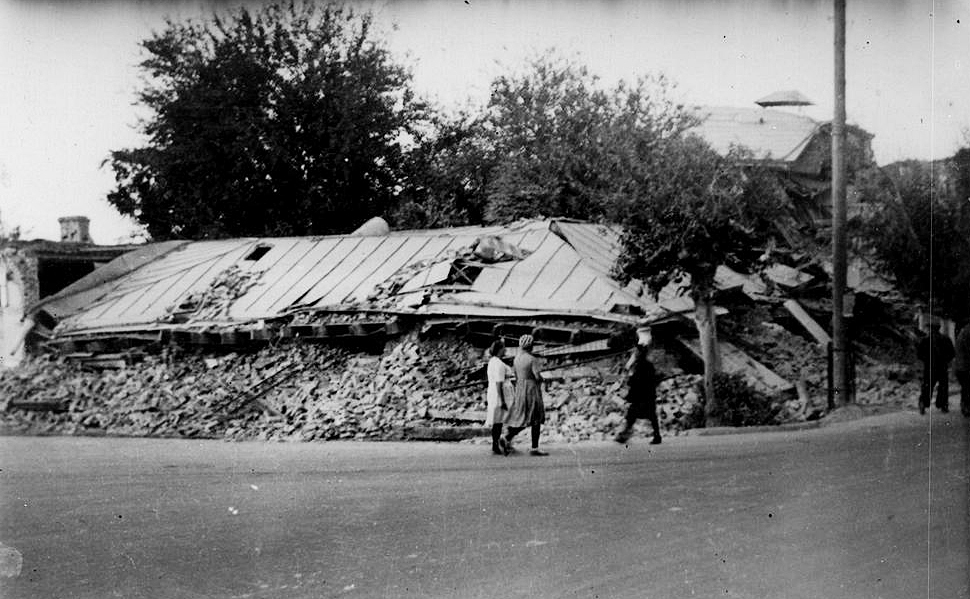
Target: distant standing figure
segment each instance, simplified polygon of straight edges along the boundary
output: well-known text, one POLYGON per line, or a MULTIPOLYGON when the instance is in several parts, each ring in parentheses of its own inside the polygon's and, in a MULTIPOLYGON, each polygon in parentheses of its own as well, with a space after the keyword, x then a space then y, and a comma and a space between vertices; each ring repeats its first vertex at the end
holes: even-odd
POLYGON ((538 358, 532 354, 534 340, 531 335, 523 335, 519 341, 519 350, 514 359, 513 364, 516 380, 514 397, 506 419, 506 434, 503 440, 503 448, 506 453, 510 452, 512 439, 522 430, 528 426, 531 430, 531 455, 540 456, 549 455, 544 451, 539 449, 540 426, 545 422, 545 413, 542 396, 540 366, 538 358))
POLYGON ((636 420, 640 418, 647 418, 652 425, 653 433, 651 444, 660 444, 662 440, 656 410, 656 390, 657 380, 656 371, 649 359, 649 351, 651 340, 651 333, 649 327, 641 327, 638 331, 638 342, 626 367, 630 372, 626 399, 629 404, 624 428, 618 433, 615 439, 618 443, 626 443, 632 435, 636 420))
POLYGON ((931 324, 929 334, 920 341, 917 347, 917 355, 919 360, 923 362, 923 370, 921 394, 919 400, 919 410, 922 415, 929 406, 934 387, 937 387, 936 406, 944 413, 948 412, 948 374, 949 364, 954 356, 954 348, 949 338, 940 332, 940 323, 934 320, 931 324))
POLYGON ((502 429, 509 403, 513 396, 513 388, 511 382, 511 368, 504 363, 502 359, 505 353, 505 345, 503 341, 497 339, 489 348, 490 357, 487 367, 487 377, 488 385, 486 397, 487 401, 487 407, 485 425, 491 428, 492 450, 494 454, 504 454, 504 442, 501 437, 502 429))
POLYGON ((970 417, 970 320, 961 329, 956 338, 955 351, 955 356, 953 364, 953 369, 956 377, 961 387, 961 411, 964 417, 970 417))

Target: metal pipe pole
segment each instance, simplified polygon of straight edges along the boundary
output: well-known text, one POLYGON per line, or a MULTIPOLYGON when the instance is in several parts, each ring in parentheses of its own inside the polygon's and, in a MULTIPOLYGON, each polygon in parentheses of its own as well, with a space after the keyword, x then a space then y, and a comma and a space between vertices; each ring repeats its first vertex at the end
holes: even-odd
POLYGON ((847 272, 846 205, 845 126, 845 90, 846 0, 835 0, 835 59, 834 63, 835 85, 835 108, 832 126, 832 222, 833 264, 832 299, 833 354, 832 358, 834 403, 838 406, 847 404, 849 400, 847 373, 847 344, 844 314, 844 306, 847 272))

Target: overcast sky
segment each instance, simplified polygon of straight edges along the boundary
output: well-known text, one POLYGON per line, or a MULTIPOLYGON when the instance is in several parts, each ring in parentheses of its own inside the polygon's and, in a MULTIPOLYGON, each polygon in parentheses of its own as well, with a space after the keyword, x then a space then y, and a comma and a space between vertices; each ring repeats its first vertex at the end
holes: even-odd
MULTIPOLYGON (((678 83, 678 93, 686 102, 707 105, 752 106, 754 100, 777 90, 797 89, 817 103, 803 112, 819 120, 831 119, 833 102, 833 1, 785 0, 550 0, 544 1, 408 0, 352 3, 373 9, 392 49, 413 68, 416 90, 446 106, 486 99, 489 81, 503 68, 520 66, 525 58, 552 46, 581 60, 608 82, 661 72, 678 83)), ((90 0, 82 2, 0 0, 0 217, 7 227, 19 225, 29 238, 59 238, 57 216, 80 214, 90 217, 92 235, 97 243, 116 243, 137 227, 119 216, 104 200, 114 181, 109 170, 100 166, 111 150, 139 145, 134 97, 138 84, 139 42, 161 27, 164 17, 194 18, 233 6, 235 2, 90 0)), ((954 153, 970 124, 970 2, 962 0, 848 0, 847 119, 873 133, 877 161, 882 164, 905 158, 940 158, 954 153)))

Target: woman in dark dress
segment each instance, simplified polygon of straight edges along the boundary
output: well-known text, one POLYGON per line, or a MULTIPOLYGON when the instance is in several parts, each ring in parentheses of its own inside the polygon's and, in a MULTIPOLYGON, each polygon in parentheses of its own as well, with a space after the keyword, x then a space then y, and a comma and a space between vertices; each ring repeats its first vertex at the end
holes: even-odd
POLYGON ((539 449, 540 426, 545 422, 545 413, 542 396, 540 367, 538 358, 532 354, 534 340, 531 335, 523 335, 519 341, 519 349, 513 361, 513 368, 516 378, 514 397, 505 420, 506 432, 502 446, 507 455, 511 450, 511 443, 514 436, 527 427, 531 429, 531 455, 546 456, 546 452, 539 449))

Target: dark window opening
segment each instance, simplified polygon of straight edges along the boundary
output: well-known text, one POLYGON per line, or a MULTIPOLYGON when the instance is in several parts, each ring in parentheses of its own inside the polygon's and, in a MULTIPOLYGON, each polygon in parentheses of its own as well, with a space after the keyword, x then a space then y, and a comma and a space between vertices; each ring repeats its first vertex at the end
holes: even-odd
POLYGON ((452 265, 448 278, 443 284, 464 285, 473 285, 476 279, 483 268, 482 264, 466 262, 461 260, 456 260, 452 265))
POLYGON ((56 293, 94 270, 96 265, 93 261, 63 261, 39 259, 37 270, 39 298, 47 297, 56 293))
POLYGON ((260 245, 253 249, 244 259, 248 261, 257 261, 270 251, 273 246, 264 245, 260 245))

